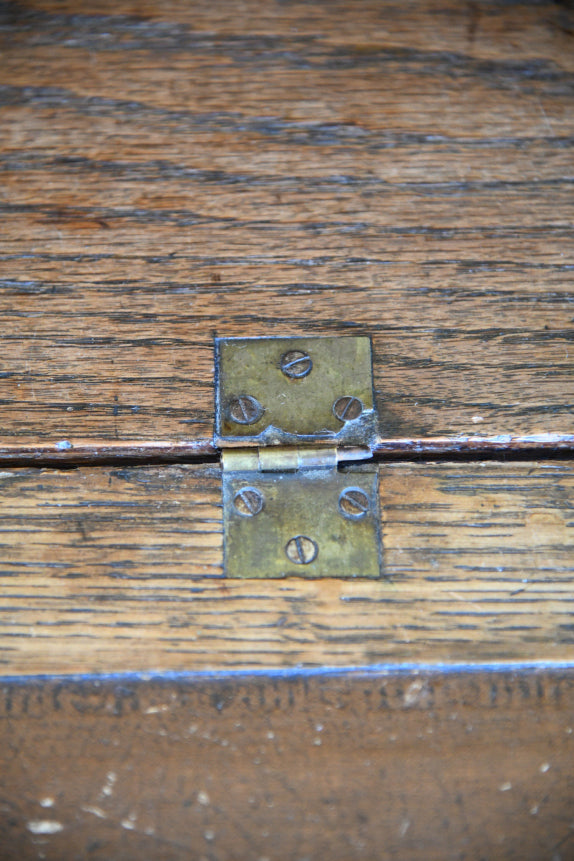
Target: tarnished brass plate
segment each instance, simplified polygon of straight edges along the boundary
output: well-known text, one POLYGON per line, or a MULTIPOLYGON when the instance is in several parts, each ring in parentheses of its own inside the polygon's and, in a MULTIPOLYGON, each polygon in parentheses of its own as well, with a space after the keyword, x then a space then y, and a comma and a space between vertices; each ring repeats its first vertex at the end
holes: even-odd
POLYGON ((296 472, 274 473, 223 471, 223 486, 225 576, 233 578, 282 578, 292 576, 307 578, 378 578, 381 574, 377 472, 363 470, 358 471, 317 469, 296 472))
POLYGON ((369 337, 277 338, 228 338, 216 340, 216 445, 248 445, 295 444, 305 442, 329 442, 341 445, 371 445, 376 434, 372 376, 371 343, 369 337))

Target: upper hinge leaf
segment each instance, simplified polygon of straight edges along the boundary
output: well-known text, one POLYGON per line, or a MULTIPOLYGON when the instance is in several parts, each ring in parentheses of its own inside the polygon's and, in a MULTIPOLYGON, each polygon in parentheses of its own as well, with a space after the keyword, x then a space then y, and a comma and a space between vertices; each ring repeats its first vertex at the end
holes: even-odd
POLYGON ((216 444, 222 448, 235 446, 314 445, 357 446, 371 449, 377 434, 377 424, 373 392, 371 345, 369 337, 277 338, 224 338, 216 340, 216 444))

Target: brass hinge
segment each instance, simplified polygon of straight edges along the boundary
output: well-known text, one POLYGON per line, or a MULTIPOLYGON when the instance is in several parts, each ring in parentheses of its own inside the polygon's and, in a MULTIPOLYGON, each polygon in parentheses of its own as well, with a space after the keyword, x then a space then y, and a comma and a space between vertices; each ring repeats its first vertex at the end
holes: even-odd
POLYGON ((216 340, 216 442, 222 449, 225 576, 238 578, 323 577, 379 577, 381 561, 377 471, 371 466, 338 467, 338 463, 370 459, 377 426, 373 394, 370 339, 364 337, 322 338, 232 338, 216 340))

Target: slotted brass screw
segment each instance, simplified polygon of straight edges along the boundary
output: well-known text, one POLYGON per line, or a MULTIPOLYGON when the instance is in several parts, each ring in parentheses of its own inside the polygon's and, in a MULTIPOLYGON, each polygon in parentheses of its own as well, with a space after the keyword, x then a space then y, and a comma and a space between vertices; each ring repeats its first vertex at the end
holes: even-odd
POLYGON ((282 356, 280 366, 283 373, 288 377, 294 379, 299 379, 308 375, 312 369, 313 365, 311 358, 307 353, 297 350, 293 350, 286 353, 282 356))
POLYGON ((336 418, 343 422, 346 422, 357 418, 363 413, 363 404, 358 398, 351 396, 344 396, 337 399, 333 405, 333 412, 336 418))
POLYGON ((260 403, 253 397, 249 395, 241 395, 232 399, 228 410, 230 418, 235 422, 239 424, 248 425, 253 424, 259 420, 263 414, 264 410, 260 403))
POLYGON ((356 520, 360 519, 366 515, 370 506, 369 496, 360 488, 349 487, 343 490, 339 498, 338 506, 340 511, 346 518, 356 520))
POLYGON ((264 496, 258 489, 251 487, 245 487, 238 491, 234 497, 234 504, 237 511, 243 516, 250 517, 257 515, 263 510, 264 504, 264 496))
POLYGON ((285 548, 286 555, 290 561, 296 564, 310 564, 317 557, 318 551, 318 545, 311 538, 302 535, 298 535, 289 540, 285 548))

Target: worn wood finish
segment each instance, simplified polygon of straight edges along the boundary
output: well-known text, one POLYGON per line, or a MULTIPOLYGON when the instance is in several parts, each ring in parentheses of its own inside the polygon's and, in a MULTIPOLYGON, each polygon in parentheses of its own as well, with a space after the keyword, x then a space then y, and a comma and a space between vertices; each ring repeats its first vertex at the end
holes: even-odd
MULTIPOLYGON (((344 2, 268 3, 33 0, 0 4, 0 458, 6 463, 188 458, 212 453, 214 335, 367 333, 373 336, 381 453, 572 447, 572 144, 574 140, 572 18, 566 3, 344 2)), ((220 471, 215 465, 0 470, 0 859, 300 859, 566 859, 572 856, 573 625, 572 466, 566 462, 380 465, 385 577, 384 581, 227 581, 222 577, 220 471)))
POLYGON ((131 859, 232 861, 236 859, 419 859, 426 861, 503 858, 507 861, 566 861, 573 856, 573 725, 574 691, 572 670, 527 674, 509 672, 390 674, 375 674, 181 679, 3 683, 0 698, 0 858, 57 861, 131 859))
POLYGON ((34 0, 1 6, 0 118, 2 235, 0 252, 1 402, 0 457, 11 461, 191 455, 212 450, 213 335, 368 333, 374 337, 376 385, 381 419, 381 451, 572 445, 572 220, 573 62, 571 14, 566 4, 489 2, 347 3, 182 3, 34 0))
POLYGON ((111 469, 91 468, 64 471, 26 469, 1 472, 0 667, 3 675, 15 674, 189 670, 376 665, 390 663, 569 661, 574 660, 572 511, 574 472, 569 462, 546 463, 398 464, 380 466, 380 490, 386 579, 377 582, 336 580, 234 581, 222 579, 222 534, 219 468, 188 466, 111 469))

